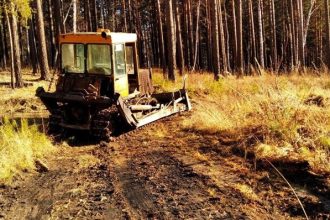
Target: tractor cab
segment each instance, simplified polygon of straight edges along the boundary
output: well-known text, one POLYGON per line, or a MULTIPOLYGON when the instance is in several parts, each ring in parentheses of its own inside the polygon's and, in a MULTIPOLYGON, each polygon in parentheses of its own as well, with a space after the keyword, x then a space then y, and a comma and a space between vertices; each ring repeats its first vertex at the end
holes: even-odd
POLYGON ((139 73, 136 45, 137 38, 136 34, 124 33, 113 33, 107 30, 101 30, 97 32, 88 32, 60 35, 59 39, 60 47, 61 72, 60 81, 57 85, 59 90, 64 89, 66 93, 72 90, 86 89, 90 84, 98 90, 100 96, 110 97, 117 93, 124 97, 135 92, 139 91, 143 93, 150 93, 152 89, 150 81, 144 83, 148 86, 142 86, 142 83, 139 83, 139 79, 145 79, 151 77, 139 77, 139 75, 148 74, 150 72, 142 69, 139 73), (71 83, 73 87, 66 85, 67 83, 71 83), (146 89, 149 85, 149 91, 146 89))

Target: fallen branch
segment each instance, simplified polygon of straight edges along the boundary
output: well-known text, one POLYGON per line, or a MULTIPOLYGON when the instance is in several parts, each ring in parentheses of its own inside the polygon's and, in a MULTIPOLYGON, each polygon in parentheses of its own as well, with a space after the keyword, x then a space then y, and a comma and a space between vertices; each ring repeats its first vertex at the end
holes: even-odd
POLYGON ((302 209, 307 220, 309 220, 309 218, 307 214, 301 201, 296 193, 296 192, 289 182, 288 181, 280 171, 272 164, 269 160, 265 159, 275 170, 283 179, 288 185, 291 189, 298 201, 302 209))

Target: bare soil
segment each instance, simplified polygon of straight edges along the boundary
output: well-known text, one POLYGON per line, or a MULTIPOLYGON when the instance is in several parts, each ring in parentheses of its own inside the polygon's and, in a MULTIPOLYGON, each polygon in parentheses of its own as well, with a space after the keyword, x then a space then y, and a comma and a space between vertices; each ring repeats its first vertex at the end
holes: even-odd
MULTIPOLYGON (((186 113, 180 116, 174 116, 119 137, 114 143, 89 144, 85 141, 78 141, 69 147, 59 147, 58 151, 47 160, 49 170, 45 172, 37 172, 23 177, 12 186, 0 188, 0 219, 143 219, 304 219, 304 214, 291 189, 267 163, 246 157, 237 148, 237 142, 229 140, 225 134, 211 135, 182 130, 179 125, 183 119, 194 113, 186 113)), ((281 162, 276 165, 293 185, 307 212, 310 219, 330 219, 330 181, 328 176, 317 176, 311 173, 301 164, 286 164, 281 162)))

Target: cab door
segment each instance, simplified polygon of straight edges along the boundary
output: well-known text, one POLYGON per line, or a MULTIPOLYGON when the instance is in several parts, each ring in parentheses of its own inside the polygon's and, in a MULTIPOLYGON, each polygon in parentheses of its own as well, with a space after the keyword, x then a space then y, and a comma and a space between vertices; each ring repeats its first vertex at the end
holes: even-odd
POLYGON ((125 97, 129 95, 129 87, 128 78, 126 70, 125 53, 125 49, 124 44, 114 44, 113 46, 114 74, 114 89, 115 93, 119 93, 122 97, 125 97))

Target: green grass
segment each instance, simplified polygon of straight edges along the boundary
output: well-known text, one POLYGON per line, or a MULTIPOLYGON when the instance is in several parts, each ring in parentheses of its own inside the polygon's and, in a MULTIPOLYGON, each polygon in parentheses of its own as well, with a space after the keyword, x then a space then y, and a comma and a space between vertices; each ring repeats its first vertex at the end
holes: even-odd
MULTIPOLYGON (((309 74, 302 76, 295 74, 277 76, 266 74, 256 77, 246 77, 238 79, 232 76, 224 78, 217 82, 213 81, 213 75, 205 73, 201 74, 189 74, 187 83, 189 93, 193 100, 193 112, 192 116, 183 121, 183 127, 192 131, 208 133, 215 135, 228 132, 236 135, 238 140, 243 142, 247 139, 255 136, 255 128, 263 128, 263 139, 249 147, 253 147, 260 158, 268 158, 304 160, 308 161, 314 172, 330 172, 330 78, 328 74, 315 75, 309 74), (311 96, 321 96, 324 100, 324 106, 308 105, 304 101, 311 96)), ((161 73, 156 73, 153 78, 155 83, 160 86, 161 90, 172 91, 181 87, 180 79, 175 83, 163 80, 161 73)))
POLYGON ((22 120, 20 127, 15 122, 11 122, 5 118, 3 125, 0 126, 0 184, 9 184, 12 182, 13 178, 19 175, 23 172, 27 172, 31 171, 35 169, 35 161, 39 159, 43 159, 46 155, 54 151, 51 141, 47 138, 45 134, 41 133, 38 129, 36 125, 29 126, 26 120, 22 120))

